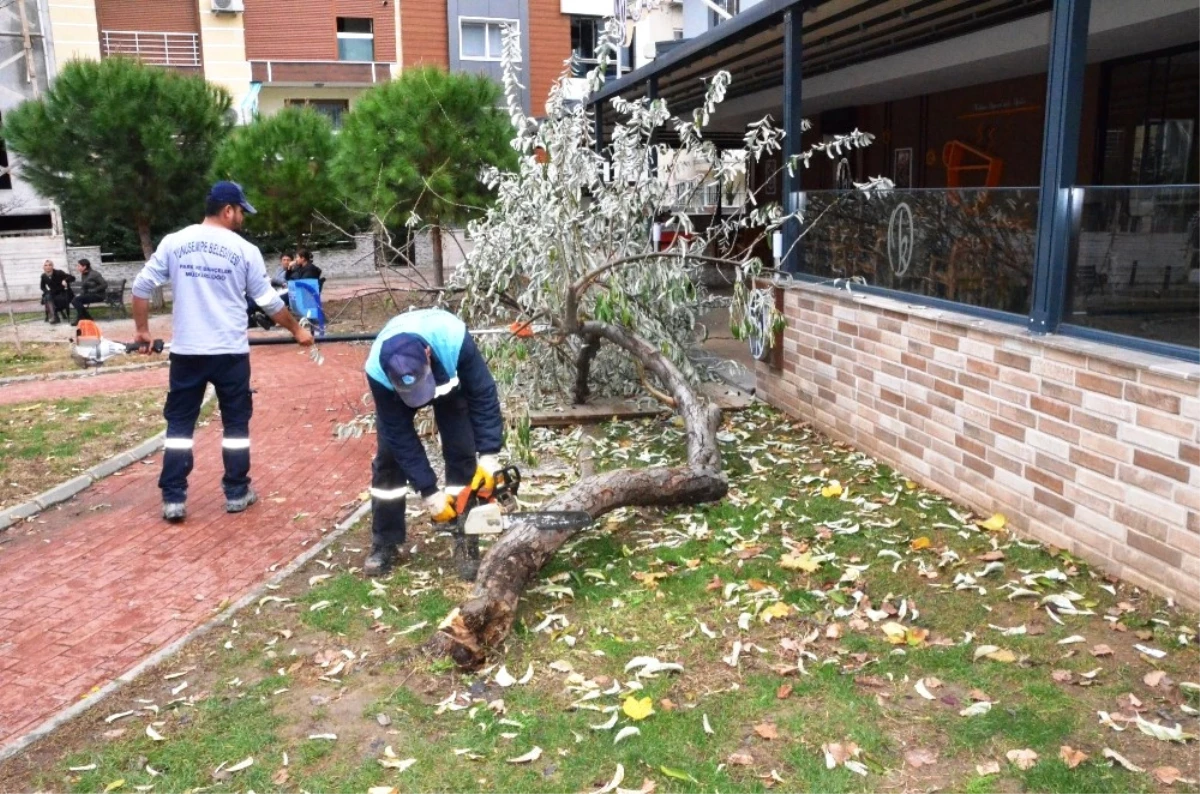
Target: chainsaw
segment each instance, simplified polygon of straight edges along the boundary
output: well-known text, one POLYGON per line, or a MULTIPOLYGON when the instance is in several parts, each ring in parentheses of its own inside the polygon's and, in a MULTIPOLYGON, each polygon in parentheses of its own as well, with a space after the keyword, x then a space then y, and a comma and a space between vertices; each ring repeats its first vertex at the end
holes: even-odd
POLYGON ((474 582, 480 565, 480 553, 479 540, 481 536, 497 536, 515 526, 532 526, 536 529, 550 531, 576 531, 590 526, 594 520, 586 511, 518 511, 517 496, 521 480, 520 471, 514 466, 508 466, 493 474, 494 485, 491 489, 466 487, 460 491, 455 506, 457 515, 453 531, 454 539, 453 557, 460 579, 474 582))

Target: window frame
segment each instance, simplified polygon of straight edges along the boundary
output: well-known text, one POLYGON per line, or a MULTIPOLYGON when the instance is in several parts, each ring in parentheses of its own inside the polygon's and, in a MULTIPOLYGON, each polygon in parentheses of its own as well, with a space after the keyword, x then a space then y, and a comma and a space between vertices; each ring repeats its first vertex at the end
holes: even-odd
POLYGON ((345 63, 371 63, 376 62, 375 37, 374 29, 376 20, 372 17, 357 17, 337 16, 335 20, 335 34, 338 45, 337 52, 338 56, 337 61, 345 63), (342 40, 351 41, 371 41, 371 56, 368 60, 348 59, 342 58, 342 51, 341 44, 342 40), (371 27, 371 33, 361 33, 345 32, 337 30, 338 20, 367 20, 371 27))
POLYGON ((488 27, 494 25, 501 28, 505 25, 509 25, 521 34, 520 20, 508 18, 490 17, 460 16, 458 20, 458 57, 460 61, 491 63, 499 63, 502 59, 502 46, 501 42, 501 52, 494 57, 486 56, 473 56, 465 55, 463 51, 463 32, 464 24, 483 24, 484 31, 485 52, 490 52, 490 39, 488 35, 488 27))

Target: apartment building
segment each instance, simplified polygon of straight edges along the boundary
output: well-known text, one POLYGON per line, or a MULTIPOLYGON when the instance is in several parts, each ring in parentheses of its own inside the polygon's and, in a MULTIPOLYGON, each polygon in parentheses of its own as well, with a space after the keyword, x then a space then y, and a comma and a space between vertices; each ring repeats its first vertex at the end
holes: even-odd
MULTIPOLYGON (((154 65, 199 73, 230 90, 241 123, 259 113, 270 114, 288 105, 306 104, 328 115, 336 125, 358 96, 370 86, 389 80, 408 66, 428 65, 501 78, 501 31, 508 25, 520 31, 524 64, 521 78, 526 109, 538 116, 550 89, 574 51, 580 77, 594 61, 596 38, 603 17, 614 12, 611 0, 257 0, 39 0, 49 6, 54 60, 128 55, 154 65)), ((633 68, 633 50, 627 51, 623 71, 633 68)))
MULTIPOLYGON (((66 248, 60 219, 56 207, 20 179, 20 160, 14 155, 10 155, 0 140, 0 263, 4 268, 9 293, 17 300, 37 293, 37 280, 40 275, 42 262, 49 259, 59 267, 66 267, 66 248)), ((8 111, 28 99, 35 98, 46 90, 54 73, 54 56, 45 37, 45 0, 16 0, 0 4, 0 122, 8 111)))

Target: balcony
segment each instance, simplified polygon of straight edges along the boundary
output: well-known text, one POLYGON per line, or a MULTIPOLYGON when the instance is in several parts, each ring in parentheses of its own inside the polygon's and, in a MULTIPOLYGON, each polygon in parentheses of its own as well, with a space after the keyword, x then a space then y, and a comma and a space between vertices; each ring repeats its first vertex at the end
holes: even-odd
POLYGON ((252 80, 267 86, 287 86, 310 87, 333 86, 368 86, 389 81, 392 76, 392 64, 387 62, 265 60, 251 60, 252 80))
POLYGON ((194 33, 103 30, 101 34, 102 55, 106 57, 119 56, 135 58, 150 65, 187 70, 199 69, 202 65, 199 36, 194 33))

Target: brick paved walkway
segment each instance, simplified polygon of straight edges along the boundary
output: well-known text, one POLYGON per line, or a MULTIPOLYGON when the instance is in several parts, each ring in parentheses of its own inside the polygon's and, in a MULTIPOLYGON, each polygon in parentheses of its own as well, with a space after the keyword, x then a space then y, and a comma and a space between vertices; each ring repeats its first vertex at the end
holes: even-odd
MULTIPOLYGON (((374 437, 339 442, 331 435, 332 424, 350 417, 366 388, 361 371, 365 345, 324 345, 325 366, 319 368, 293 346, 254 348, 252 384, 257 391, 252 425, 252 477, 261 501, 244 514, 226 515, 220 486, 221 460, 219 420, 197 431, 187 522, 172 527, 159 519, 160 497, 156 485, 161 453, 101 482, 60 507, 0 535, 0 737, 2 747, 213 616, 218 605, 238 599, 268 577, 272 566, 289 562, 357 504, 359 494, 367 489, 374 437)), ((48 396, 63 388, 62 381, 31 384, 48 396)), ((127 375, 108 375, 95 380, 126 382, 127 375)), ((165 369, 154 373, 165 381, 165 369)))

